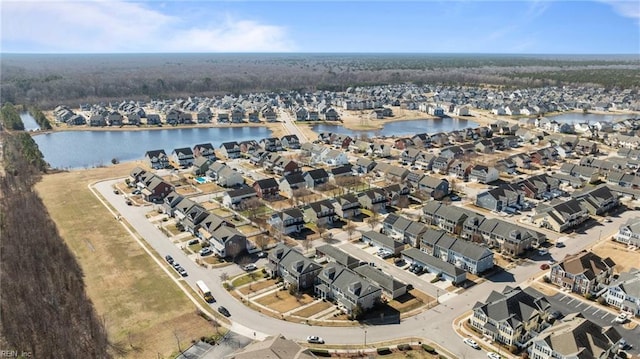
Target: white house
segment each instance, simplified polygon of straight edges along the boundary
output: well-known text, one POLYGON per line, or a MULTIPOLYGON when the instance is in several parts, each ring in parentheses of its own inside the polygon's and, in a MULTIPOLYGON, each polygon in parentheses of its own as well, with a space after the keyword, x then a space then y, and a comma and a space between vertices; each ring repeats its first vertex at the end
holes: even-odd
POLYGON ((629 219, 625 224, 621 225, 618 232, 614 236, 614 240, 631 245, 636 246, 636 247, 640 246, 640 217, 635 217, 629 219))
POLYGON ((633 268, 628 272, 620 273, 618 279, 611 283, 605 292, 604 297, 609 305, 614 306, 623 311, 633 312, 635 316, 640 316, 640 269, 633 268))

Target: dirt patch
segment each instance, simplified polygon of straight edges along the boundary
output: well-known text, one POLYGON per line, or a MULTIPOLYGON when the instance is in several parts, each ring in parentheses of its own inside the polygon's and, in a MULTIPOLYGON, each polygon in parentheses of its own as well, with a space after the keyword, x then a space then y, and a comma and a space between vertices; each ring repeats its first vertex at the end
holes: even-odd
POLYGON ((175 188, 176 193, 185 196, 191 195, 199 193, 194 187, 190 186, 180 186, 175 188))
POLYGON ((80 263, 85 276, 86 290, 98 313, 105 320, 110 340, 130 351, 122 357, 138 358, 156 357, 158 352, 164 357, 177 350, 174 331, 179 332, 185 344, 198 337, 214 334, 211 326, 202 318, 195 313, 195 307, 179 288, 112 216, 88 188, 88 184, 101 179, 127 176, 131 170, 141 163, 128 162, 119 165, 82 171, 64 172, 44 176, 36 188, 63 238, 80 263))
POLYGON ((416 289, 412 289, 405 294, 395 299, 388 302, 388 305, 392 308, 397 310, 398 312, 403 313, 411 311, 417 309, 430 303, 436 299, 431 297, 424 293, 416 289))
POLYGON ((277 283, 275 279, 271 279, 269 280, 263 281, 256 283, 251 283, 250 285, 246 285, 239 289, 237 290, 244 295, 248 295, 250 293, 257 292, 266 288, 274 287, 275 288, 276 283, 277 283))
POLYGON ((626 245, 610 240, 604 241, 592 248, 592 252, 603 258, 610 257, 616 264, 615 271, 619 273, 628 271, 632 268, 637 268, 640 261, 640 251, 637 250, 632 252, 628 250, 626 245))
POLYGON ((207 183, 201 184, 197 184, 196 187, 201 191, 204 193, 213 193, 218 192, 226 190, 215 183, 211 182, 207 183))

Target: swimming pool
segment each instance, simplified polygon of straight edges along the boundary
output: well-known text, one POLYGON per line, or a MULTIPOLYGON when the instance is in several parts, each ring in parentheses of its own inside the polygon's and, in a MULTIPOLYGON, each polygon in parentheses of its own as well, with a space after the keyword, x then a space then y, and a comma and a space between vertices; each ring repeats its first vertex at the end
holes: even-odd
POLYGON ((196 180, 195 181, 199 183, 200 184, 206 183, 207 181, 208 180, 204 177, 198 177, 194 179, 196 180))

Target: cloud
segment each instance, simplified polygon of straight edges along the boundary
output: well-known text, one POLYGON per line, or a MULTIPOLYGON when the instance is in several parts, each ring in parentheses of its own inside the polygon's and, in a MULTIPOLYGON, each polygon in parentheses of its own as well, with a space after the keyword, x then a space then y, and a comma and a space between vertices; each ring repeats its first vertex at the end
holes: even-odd
POLYGON ((624 17, 632 18, 638 20, 640 24, 640 2, 636 1, 616 0, 599 0, 599 2, 605 3, 609 5, 613 8, 615 12, 624 17))
POLYGON ((162 4, 158 4, 158 9, 151 8, 151 3, 132 3, 120 1, 2 1, 2 22, 1 43, 3 52, 60 52, 64 53, 161 52, 270 52, 293 51, 296 45, 290 40, 284 27, 262 23, 254 20, 235 18, 223 15, 225 21, 213 23, 213 16, 208 16, 208 23, 190 18, 186 15, 178 16, 161 12, 162 4))

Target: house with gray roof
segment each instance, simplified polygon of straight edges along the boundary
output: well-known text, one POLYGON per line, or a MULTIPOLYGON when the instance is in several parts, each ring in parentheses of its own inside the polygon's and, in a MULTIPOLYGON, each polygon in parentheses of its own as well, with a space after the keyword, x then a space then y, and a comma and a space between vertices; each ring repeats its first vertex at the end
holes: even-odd
POLYGON ((358 200, 363 208, 376 212, 381 213, 385 211, 388 200, 386 194, 383 189, 377 188, 373 188, 357 194, 358 200))
POLYGON ((535 298, 518 287, 512 288, 507 286, 501 293, 492 291, 484 302, 477 302, 474 306, 472 315, 470 319, 470 325, 487 337, 509 346, 523 347, 528 340, 544 328, 546 319, 549 315, 551 306, 544 297, 535 298))
POLYGON ((473 274, 478 274, 493 268, 494 264, 493 252, 486 248, 475 243, 449 236, 446 232, 433 229, 429 229, 421 235, 420 248, 426 253, 455 265, 455 266, 473 274))
POLYGON ((222 204, 229 208, 243 208, 243 202, 249 199, 258 197, 256 191, 253 187, 245 186, 240 188, 231 190, 225 192, 222 198, 222 204))
POLYGON ((339 264, 350 269, 354 269, 360 265, 360 261, 356 258, 352 256, 338 248, 332 245, 325 244, 315 248, 316 252, 316 255, 318 258, 327 257, 329 261, 338 263, 339 264))
POLYGON ((393 213, 389 213, 382 223, 384 233, 389 236, 397 240, 403 239, 405 230, 408 228, 412 221, 403 216, 393 213))
POLYGON ((401 254, 402 258, 409 263, 420 265, 430 273, 441 276, 445 280, 450 281, 456 284, 460 284, 466 281, 467 277, 466 272, 450 263, 444 261, 426 253, 416 248, 409 248, 402 251, 401 254))
POLYGON ((407 284, 395 279, 390 275, 371 266, 367 265, 363 265, 353 269, 356 273, 374 283, 382 289, 382 295, 391 300, 395 299, 407 293, 407 284))
POLYGON ((352 314, 358 307, 365 311, 370 309, 379 302, 382 294, 382 289, 369 280, 361 276, 349 269, 337 263, 330 262, 317 274, 317 283, 314 288, 314 293, 318 298, 334 300, 343 311, 348 314, 352 314))
POLYGON ((332 203, 328 198, 323 200, 317 201, 304 206, 302 209, 306 223, 314 223, 319 226, 328 225, 333 223, 336 214, 335 209, 332 203))
POLYGON ((547 237, 542 233, 520 226, 514 223, 494 218, 486 218, 480 215, 470 217, 464 222, 461 237, 467 239, 474 241, 481 241, 491 247, 498 247, 503 253, 514 256, 522 255, 526 251, 547 241, 547 237))
POLYGON ((479 207, 494 211, 502 211, 513 205, 521 206, 524 202, 524 191, 514 184, 504 184, 492 189, 488 190, 477 195, 475 204, 479 207))
POLYGON ((212 232, 209 241, 214 252, 222 258, 230 257, 235 260, 236 257, 247 250, 247 241, 246 236, 231 226, 222 225, 212 232))
POLYGON ((602 185, 595 188, 575 193, 572 196, 579 201, 582 207, 586 209, 589 214, 594 215, 603 215, 615 208, 619 205, 618 195, 610 190, 607 185, 602 185))
POLYGON ((631 268, 629 271, 620 273, 617 279, 608 285, 607 289, 603 296, 608 304, 624 311, 632 313, 636 316, 640 316, 640 269, 636 268, 631 268))
POLYGON ((267 358, 314 359, 318 357, 313 354, 309 348, 305 348, 303 347, 293 340, 290 340, 281 335, 277 335, 266 338, 264 341, 258 341, 250 344, 224 357, 226 359, 244 359, 267 358))
POLYGON ((578 200, 574 199, 562 200, 553 201, 549 204, 540 204, 535 210, 536 214, 532 215, 532 222, 541 227, 553 230, 557 232, 564 232, 583 223, 590 218, 587 211, 578 200))
POLYGON ((354 218, 361 214, 361 205, 356 195, 351 193, 346 193, 348 194, 341 195, 335 198, 332 202, 335 209, 335 214, 344 219, 354 218))
POLYGON ((585 318, 581 312, 569 314, 553 325, 543 330, 530 340, 529 357, 537 359, 572 358, 607 358, 616 359, 623 358, 619 354, 623 338, 616 328, 609 326, 603 327, 585 318))
POLYGON ((173 190, 172 192, 167 195, 163 200, 162 209, 163 207, 163 212, 167 214, 171 217, 175 216, 174 215, 174 210, 178 203, 184 199, 184 197, 173 190))
POLYGON ((297 233, 301 231, 304 227, 305 222, 303 213, 300 209, 296 208, 289 208, 273 214, 271 216, 266 222, 271 225, 274 230, 278 231, 284 234, 297 233))
POLYGON ((148 165, 153 169, 163 169, 169 167, 169 158, 166 154, 164 150, 160 149, 161 150, 153 150, 145 152, 145 159, 148 165))
POLYGON ((419 180, 418 185, 418 189, 427 193, 434 199, 439 200, 446 196, 450 194, 449 182, 445 179, 440 179, 429 175, 425 175, 419 180))
POLYGON ((613 238, 617 241, 631 246, 640 247, 640 217, 634 217, 629 219, 623 224, 619 227, 619 231, 615 234, 613 238))
POLYGON ((376 247, 384 249, 390 252, 394 255, 398 255, 404 249, 405 245, 402 241, 398 241, 384 234, 374 231, 367 231, 362 234, 361 241, 376 247))
POLYGON ((436 201, 430 201, 424 204, 421 220, 428 225, 436 226, 449 233, 459 234, 462 230, 463 224, 467 218, 476 215, 474 212, 464 208, 446 204, 436 201))
POLYGON ((232 142, 226 142, 221 144, 219 148, 220 152, 224 156, 229 159, 238 158, 240 157, 241 153, 239 144, 235 141, 230 141, 232 142))
POLYGON ((326 170, 322 168, 314 169, 308 171, 303 174, 306 184, 306 188, 314 188, 325 183, 329 181, 329 175, 326 170))
POLYGON ((274 248, 270 250, 267 258, 268 262, 266 269, 271 278, 280 277, 284 280, 285 286, 294 285, 300 290, 311 288, 314 284, 318 275, 322 268, 322 266, 310 259, 306 257, 299 252, 292 248, 288 247, 282 243, 278 243, 274 248))

